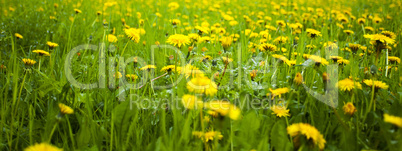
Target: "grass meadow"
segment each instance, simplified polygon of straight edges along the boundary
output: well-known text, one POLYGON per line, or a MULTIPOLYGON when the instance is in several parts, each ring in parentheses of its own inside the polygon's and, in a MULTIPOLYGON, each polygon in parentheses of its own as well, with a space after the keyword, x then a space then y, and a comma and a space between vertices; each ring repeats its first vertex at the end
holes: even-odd
POLYGON ((402 2, 397 0, 376 1, 372 0, 271 0, 219 0, 215 1, 203 0, 48 0, 0 0, 0 144, 0 150, 50 151, 69 150, 142 150, 238 150, 242 151, 283 150, 402 150, 402 79, 400 59, 402 53, 401 40, 402 26, 401 10, 402 2))

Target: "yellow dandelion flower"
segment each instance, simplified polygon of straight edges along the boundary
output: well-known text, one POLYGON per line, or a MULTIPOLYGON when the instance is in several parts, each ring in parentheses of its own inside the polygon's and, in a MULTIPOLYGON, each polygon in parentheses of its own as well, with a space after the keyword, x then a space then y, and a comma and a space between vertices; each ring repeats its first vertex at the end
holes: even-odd
MULTIPOLYGON (((305 123, 298 123, 290 125, 287 129, 287 131, 290 136, 294 138, 297 138, 297 136, 301 136, 301 135, 306 137, 308 141, 312 141, 312 143, 316 146, 318 146, 320 150, 322 150, 326 147, 325 146, 326 141, 321 133, 314 127, 309 124, 305 123)), ((293 140, 295 141, 299 140, 297 139, 293 140)))
MULTIPOLYGON (((269 87, 269 91, 270 91, 273 97, 278 96, 279 96, 280 99, 281 97, 281 95, 289 92, 290 90, 291 89, 284 87, 286 88, 279 88, 274 90, 270 88, 269 87)), ((270 93, 267 93, 267 97, 268 96, 270 93)))
POLYGON ((190 76, 193 77, 204 77, 204 72, 200 70, 196 67, 191 65, 192 64, 188 64, 183 68, 181 70, 181 74, 184 74, 186 78, 189 78, 190 76))
POLYGON ((353 104, 354 103, 349 102, 345 104, 342 109, 343 109, 344 113, 345 114, 350 115, 350 116, 354 114, 357 110, 353 104))
POLYGON ((395 63, 395 62, 399 64, 400 62, 400 58, 395 56, 389 56, 388 59, 391 63, 395 63))
POLYGON ((217 131, 211 131, 203 133, 203 132, 198 131, 194 131, 193 133, 192 131, 193 136, 195 136, 201 139, 205 142, 207 142, 211 141, 215 139, 218 139, 219 140, 223 138, 223 134, 222 136, 221 133, 217 131))
POLYGON ((373 27, 365 27, 364 29, 367 31, 371 32, 375 31, 373 27))
POLYGON ((359 49, 361 46, 362 45, 350 43, 348 45, 350 50, 354 53, 356 53, 359 49))
POLYGON ((296 74, 294 80, 294 82, 298 85, 299 85, 303 82, 303 78, 300 72, 299 72, 297 73, 296 74))
POLYGON ((124 29, 125 34, 126 34, 129 39, 134 41, 135 43, 139 43, 140 39, 140 32, 142 32, 135 28, 127 28, 129 29, 124 29))
POLYGON ((222 37, 220 40, 222 47, 223 45, 224 50, 226 50, 228 48, 232 45, 233 40, 234 39, 230 36, 226 37, 222 37))
POLYGON ((274 39, 274 43, 278 44, 282 44, 287 42, 288 41, 288 37, 284 36, 280 36, 274 39))
POLYGON ((374 84, 375 89, 388 89, 389 86, 385 83, 381 81, 378 81, 369 79, 365 79, 364 81, 363 79, 363 84, 364 82, 367 86, 372 87, 374 84))
POLYGON ((320 64, 324 65, 328 65, 330 63, 325 59, 315 55, 310 55, 309 54, 308 59, 310 59, 314 61, 316 65, 320 65, 320 64))
POLYGON ((339 59, 341 60, 337 60, 337 63, 341 65, 346 65, 350 63, 350 61, 345 59, 339 59))
POLYGON ((77 14, 82 13, 82 11, 78 9, 74 9, 74 12, 77 14))
POLYGON ((277 47, 275 45, 267 43, 264 43, 260 44, 259 48, 262 52, 271 51, 271 52, 276 51, 277 47))
POLYGON ((364 25, 366 21, 364 18, 359 18, 357 21, 358 24, 363 24, 364 25))
POLYGON ((314 29, 308 28, 307 30, 306 28, 307 36, 311 38, 321 37, 322 36, 321 32, 314 29))
POLYGON ((25 65, 30 66, 34 65, 36 62, 35 60, 23 58, 22 61, 23 61, 25 65))
POLYGON ((252 70, 249 74, 251 78, 251 80, 255 80, 254 79, 257 75, 258 70, 252 70))
POLYGON ((120 72, 116 72, 113 76, 113 77, 118 78, 118 79, 122 77, 122 74, 120 72))
POLYGON ((277 20, 279 21, 276 21, 276 24, 280 27, 282 27, 286 25, 285 21, 281 20, 277 20))
POLYGON ((390 31, 382 31, 381 34, 387 37, 395 40, 396 38, 396 34, 390 31))
POLYGON ((39 144, 35 144, 24 149, 24 151, 63 151, 63 149, 61 149, 50 144, 46 143, 41 143, 39 144))
POLYGON ((394 125, 400 127, 398 128, 402 128, 402 118, 400 117, 390 115, 385 113, 384 116, 384 122, 390 123, 394 125))
POLYGON ((203 109, 203 104, 204 104, 202 100, 202 99, 199 98, 193 95, 183 95, 181 100, 183 105, 186 109, 203 109))
POLYGON ((177 67, 177 69, 175 65, 168 65, 163 67, 162 67, 161 71, 166 72, 179 72, 180 74, 181 70, 181 67, 177 67))
POLYGON ((208 55, 204 56, 201 58, 201 61, 207 61, 212 60, 212 57, 208 55))
POLYGON ((108 34, 110 35, 107 35, 108 42, 111 43, 117 42, 117 40, 118 40, 116 36, 112 34, 108 34))
POLYGON ((17 39, 23 39, 23 36, 21 34, 17 33, 15 33, 15 37, 17 37, 17 39))
POLYGON ((178 19, 174 19, 172 20, 171 21, 172 25, 180 25, 181 23, 182 22, 178 19))
POLYGON ((126 77, 127 78, 134 81, 134 80, 138 79, 138 76, 134 74, 127 74, 126 77))
POLYGON ((190 40, 189 37, 181 34, 177 34, 170 36, 167 40, 166 42, 170 44, 174 44, 173 45, 178 47, 180 48, 182 46, 186 46, 184 45, 190 44, 190 40))
POLYGON ((364 37, 370 39, 371 41, 372 42, 378 44, 392 44, 396 41, 395 40, 388 37, 384 35, 380 34, 375 34, 373 35, 364 35, 364 37))
POLYGON ((46 51, 42 50, 34 50, 31 52, 39 54, 40 56, 44 56, 42 55, 46 56, 50 56, 50 53, 46 51))
POLYGON ((353 35, 355 33, 351 30, 344 30, 342 31, 348 35, 353 35))
POLYGON ((289 108, 288 110, 287 108, 283 106, 273 105, 271 108, 271 110, 274 112, 271 114, 274 114, 279 117, 288 117, 290 116, 289 112, 289 108))
POLYGON ((224 57, 222 57, 222 61, 226 64, 228 64, 232 62, 234 60, 232 58, 224 57))
POLYGON ((73 114, 74 112, 74 110, 70 107, 62 103, 59 103, 58 105, 61 113, 64 114, 73 114))
POLYGON ((139 69, 142 70, 140 71, 147 70, 156 69, 156 66, 154 65, 147 65, 139 69))
POLYGON ((217 92, 217 85, 211 80, 207 77, 200 76, 198 77, 192 78, 187 84, 186 86, 189 91, 192 92, 200 94, 204 94, 208 96, 212 96, 216 94, 217 92))
POLYGON ((57 43, 55 43, 48 41, 46 44, 48 45, 50 49, 52 49, 59 46, 57 43))
POLYGON ((204 34, 209 34, 209 30, 211 30, 207 27, 201 26, 197 26, 193 27, 197 30, 199 30, 197 31, 201 34, 199 35, 204 34))
POLYGON ((337 62, 339 60, 343 59, 343 57, 337 56, 330 56, 330 59, 334 61, 332 62, 337 62))
POLYGON ((203 106, 209 109, 218 113, 223 116, 227 116, 232 119, 234 120, 238 120, 239 119, 241 115, 241 111, 240 108, 234 105, 227 101, 224 101, 217 100, 213 101, 210 101, 203 106))

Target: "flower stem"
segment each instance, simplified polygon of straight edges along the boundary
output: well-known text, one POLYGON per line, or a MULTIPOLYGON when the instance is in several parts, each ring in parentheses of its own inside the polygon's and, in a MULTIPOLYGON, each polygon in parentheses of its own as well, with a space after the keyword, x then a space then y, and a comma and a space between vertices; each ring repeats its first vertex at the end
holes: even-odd
POLYGON ((57 121, 54 125, 50 134, 47 142, 50 143, 52 136, 54 133, 58 124, 58 123, 57 121))

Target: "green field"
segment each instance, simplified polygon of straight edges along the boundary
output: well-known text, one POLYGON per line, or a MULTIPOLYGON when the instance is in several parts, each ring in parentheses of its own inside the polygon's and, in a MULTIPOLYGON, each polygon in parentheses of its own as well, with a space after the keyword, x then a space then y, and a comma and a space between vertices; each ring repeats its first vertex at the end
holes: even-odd
POLYGON ((402 1, 394 0, 379 1, 371 0, 275 0, 271 1, 257 0, 219 0, 215 1, 179 0, 174 1, 146 0, 0 0, 0 150, 52 151, 65 150, 206 150, 276 151, 305 150, 402 150, 402 74, 400 69, 402 21, 401 15, 402 1))

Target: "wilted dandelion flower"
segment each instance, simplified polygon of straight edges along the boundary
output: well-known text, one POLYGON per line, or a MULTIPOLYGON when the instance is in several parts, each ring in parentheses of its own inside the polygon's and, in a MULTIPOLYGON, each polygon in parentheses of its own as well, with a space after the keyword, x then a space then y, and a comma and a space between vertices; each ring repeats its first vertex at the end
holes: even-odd
POLYGON ((50 56, 50 53, 46 51, 42 50, 34 50, 31 52, 39 54, 41 56, 50 56))
POLYGON ((128 29, 124 29, 125 34, 127 35, 129 39, 134 41, 135 43, 139 43, 140 39, 140 31, 138 29, 134 28, 130 28, 128 29))
POLYGON ((17 33, 15 33, 15 37, 17 37, 17 39, 23 39, 23 36, 21 34, 17 33))
POLYGON ((188 83, 187 81, 187 86, 186 86, 190 93, 191 92, 192 92, 200 94, 204 94, 208 96, 212 96, 216 94, 218 90, 217 91, 217 86, 214 81, 211 80, 207 77, 201 76, 197 76, 199 77, 192 78, 188 83))
POLYGON ((70 107, 62 103, 59 103, 58 106, 60 110, 60 113, 63 114, 73 114, 74 112, 74 110, 70 107))
POLYGON ((240 118, 241 112, 240 108, 237 107, 229 102, 225 101, 216 100, 214 101, 210 101, 203 106, 211 110, 219 113, 219 115, 226 116, 234 120, 238 120, 240 118))
POLYGON ((307 30, 306 28, 307 36, 311 38, 321 37, 322 36, 321 32, 314 29, 308 28, 307 30))
POLYGON ((365 79, 364 81, 363 79, 363 84, 364 82, 367 86, 372 87, 374 84, 374 86, 376 90, 381 89, 388 89, 389 86, 385 83, 381 81, 373 80, 369 79, 365 79))
MULTIPOLYGON (((326 141, 321 133, 314 127, 309 124, 305 123, 297 123, 290 125, 287 129, 287 131, 290 136, 294 138, 294 142, 297 142, 301 139, 298 137, 303 136, 307 137, 307 141, 311 141, 314 145, 319 147, 320 150, 322 150, 326 147, 325 146, 326 141)), ((297 146, 295 147, 299 147, 301 146, 297 146)))
POLYGON ((183 105, 186 109, 203 109, 203 103, 202 99, 199 98, 193 95, 183 95, 181 100, 183 105))
POLYGON ((37 143, 35 144, 30 146, 24 149, 24 151, 63 151, 63 149, 58 148, 50 144, 46 143, 42 143, 38 144, 37 143))
POLYGON ((274 112, 271 114, 274 114, 279 117, 288 117, 290 116, 289 112, 289 108, 288 110, 287 108, 283 106, 273 105, 271 108, 271 110, 274 112))
POLYGON ((273 97, 278 96, 279 96, 280 99, 281 97, 281 95, 289 92, 290 90, 291 89, 284 87, 286 88, 279 88, 274 90, 270 88, 269 87, 269 91, 272 93, 267 93, 267 97, 269 94, 272 94, 273 97))
POLYGON ((30 66, 34 65, 36 62, 35 60, 23 58, 22 61, 23 61, 25 65, 30 66))
POLYGON ((398 128, 402 128, 402 118, 400 117, 390 115, 385 113, 384 116, 384 122, 390 123, 394 125, 400 127, 398 128))
POLYGON ((156 69, 156 66, 154 65, 147 65, 139 69, 142 70, 140 71, 147 70, 148 71, 152 69, 156 69))
POLYGON ((180 48, 182 46, 186 46, 184 45, 190 44, 190 40, 189 37, 181 34, 177 34, 173 35, 169 36, 169 37, 166 42, 180 48))
POLYGON ((354 114, 357 110, 353 104, 354 103, 349 102, 345 104, 342 109, 343 109, 344 113, 345 114, 350 115, 350 116, 354 114))

